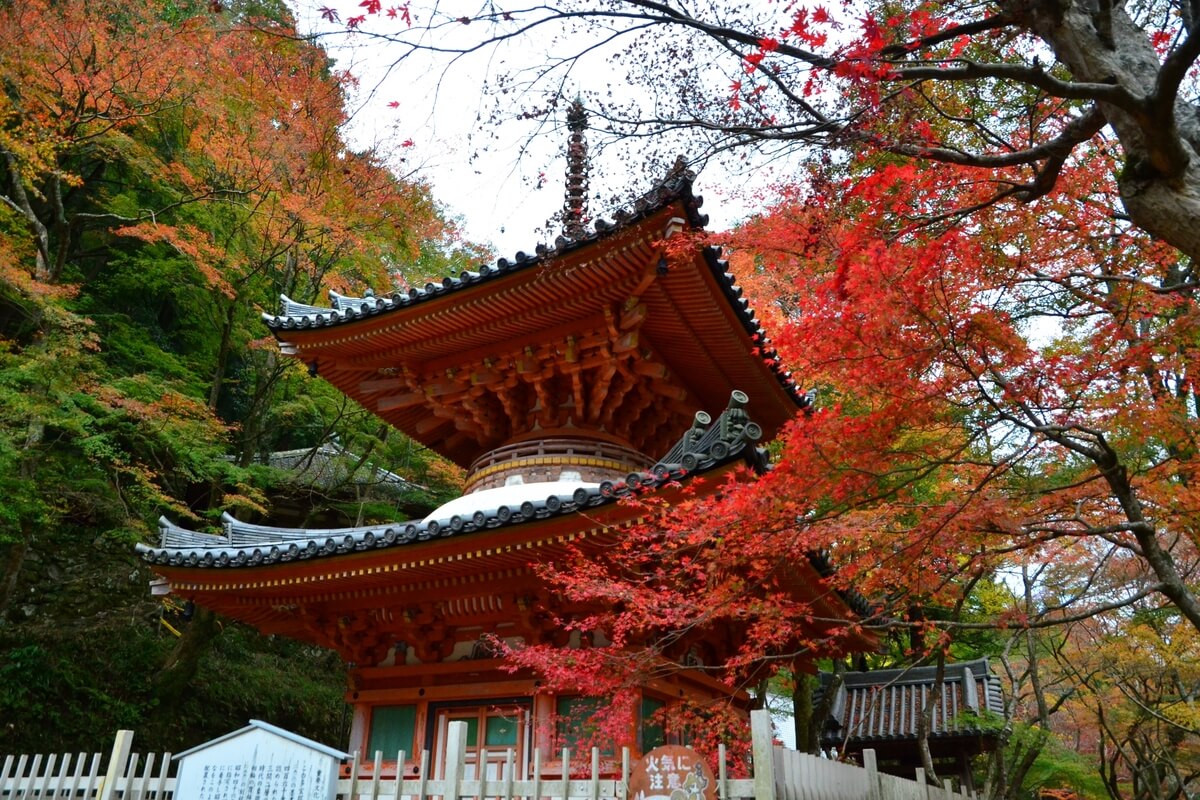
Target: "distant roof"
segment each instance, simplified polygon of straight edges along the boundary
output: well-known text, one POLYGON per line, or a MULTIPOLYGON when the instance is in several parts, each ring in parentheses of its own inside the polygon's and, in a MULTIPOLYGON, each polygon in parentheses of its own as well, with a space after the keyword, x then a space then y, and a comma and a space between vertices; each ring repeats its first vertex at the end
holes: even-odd
MULTIPOLYGON (((846 673, 834 699, 822 736, 824 746, 863 746, 874 743, 915 739, 917 735, 917 722, 930 693, 936 691, 936 666, 915 667, 846 673)), ((995 731, 980 721, 987 714, 1004 715, 1004 704, 1000 681, 992 672, 986 658, 971 661, 946 664, 939 698, 935 702, 930 733, 931 739, 940 738, 995 736, 995 731)), ((831 685, 834 675, 824 672, 820 676, 823 688, 831 685)))
POLYGON ((351 485, 367 485, 384 493, 395 494, 415 488, 423 488, 388 470, 363 463, 361 457, 342 448, 337 442, 328 441, 314 447, 269 452, 256 457, 254 462, 292 473, 291 482, 300 485, 332 490, 351 485))

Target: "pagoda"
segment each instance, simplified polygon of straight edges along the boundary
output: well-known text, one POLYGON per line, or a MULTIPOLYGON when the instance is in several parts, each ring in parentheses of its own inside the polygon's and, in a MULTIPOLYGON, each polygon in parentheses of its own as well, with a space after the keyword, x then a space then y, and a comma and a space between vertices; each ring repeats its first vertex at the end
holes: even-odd
MULTIPOLYGON (((394 763, 397 751, 439 753, 450 720, 468 722, 468 748, 502 760, 504 748, 515 748, 518 773, 539 750, 544 770, 554 770, 554 755, 573 735, 561 725, 590 700, 539 693, 536 674, 507 671, 488 644, 495 640, 587 648, 603 638, 566 631, 562 621, 590 613, 556 595, 537 574, 534 565, 611 544, 648 512, 618 499, 634 491, 656 493, 669 502, 700 475, 700 494, 717 490, 731 475, 750 476, 768 466, 758 441, 771 439, 809 401, 780 363, 716 248, 667 245, 706 224, 689 172, 681 168, 612 220, 586 220, 586 181, 579 181, 583 129, 573 125, 565 232, 551 245, 390 295, 350 297, 330 292, 330 307, 282 301, 281 313, 265 317, 282 350, 379 417, 466 470, 466 493, 419 520, 347 529, 299 530, 250 525, 226 516, 223 536, 198 533, 161 521, 162 544, 138 548, 175 595, 261 630, 337 650, 349 666, 347 701, 355 708, 348 750, 381 751, 394 763)), ((698 666, 719 664, 740 645, 740 632, 727 626, 691 634, 668 656, 687 666, 643 686, 640 721, 621 744, 643 752, 664 741, 649 715, 673 701, 729 698, 732 690, 698 666)), ((814 618, 846 619, 848 601, 822 585, 822 560, 794 567, 794 591, 814 603, 814 618)), ((419 766, 410 756, 402 767, 411 774, 419 766)))

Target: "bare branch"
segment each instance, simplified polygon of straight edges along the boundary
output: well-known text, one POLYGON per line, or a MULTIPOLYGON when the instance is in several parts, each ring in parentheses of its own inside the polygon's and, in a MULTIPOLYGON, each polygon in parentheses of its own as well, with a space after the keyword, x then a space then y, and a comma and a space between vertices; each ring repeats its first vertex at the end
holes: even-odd
POLYGON ((1051 96, 1069 99, 1090 100, 1100 100, 1130 111, 1136 110, 1137 100, 1123 86, 1116 84, 1064 81, 1052 76, 1039 66, 1028 67, 1023 65, 1003 63, 987 64, 964 59, 955 59, 948 61, 914 65, 899 63, 894 66, 896 79, 905 80, 974 81, 985 79, 1011 80, 1041 89, 1051 96))

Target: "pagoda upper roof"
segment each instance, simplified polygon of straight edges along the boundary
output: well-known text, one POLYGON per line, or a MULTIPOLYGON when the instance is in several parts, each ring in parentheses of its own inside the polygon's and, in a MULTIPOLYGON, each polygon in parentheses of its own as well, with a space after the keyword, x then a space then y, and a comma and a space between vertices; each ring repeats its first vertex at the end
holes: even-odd
MULTIPOLYGON (((581 406, 565 426, 602 430, 655 457, 689 424, 691 409, 718 407, 735 387, 754 397, 754 414, 769 438, 809 401, 782 364, 718 248, 704 246, 668 253, 663 242, 688 228, 701 229, 708 222, 688 174, 676 174, 609 221, 597 218, 591 229, 507 258, 399 293, 353 297, 331 292, 331 307, 308 305, 282 297, 280 314, 264 314, 265 322, 285 348, 353 399, 435 451, 465 467, 484 452, 540 428, 555 427, 553 420, 515 420, 533 405, 528 398, 481 397, 477 389, 508 383, 505 391, 513 392, 513 375, 552 375, 537 389, 581 406), (633 392, 621 378, 643 384, 633 392), (583 371, 582 390, 573 373, 583 371)), ((515 390, 533 394, 527 383, 515 390)))
MULTIPOLYGON (((429 281, 424 286, 377 296, 370 289, 362 298, 329 291, 330 306, 323 306, 301 303, 281 294, 279 314, 262 313, 263 320, 279 339, 285 338, 283 331, 302 330, 343 325, 372 316, 394 312, 523 271, 535 269, 551 260, 603 242, 618 232, 631 228, 676 203, 682 203, 689 225, 700 230, 708 224, 709 216, 699 212, 704 198, 692 192, 692 177, 685 173, 669 178, 635 201, 631 208, 615 211, 611 222, 599 217, 593 221, 592 230, 581 229, 578 236, 558 235, 553 246, 538 243, 533 252, 518 251, 512 259, 501 257, 493 264, 481 264, 478 269, 444 276, 440 281, 429 281)), ((770 347, 769 339, 725 262, 719 259, 719 248, 705 248, 718 258, 709 264, 721 271, 715 272, 746 333, 763 346, 763 357, 777 364, 778 356, 770 347)), ((794 391, 798 404, 804 402, 789 374, 779 369, 780 383, 794 391)))

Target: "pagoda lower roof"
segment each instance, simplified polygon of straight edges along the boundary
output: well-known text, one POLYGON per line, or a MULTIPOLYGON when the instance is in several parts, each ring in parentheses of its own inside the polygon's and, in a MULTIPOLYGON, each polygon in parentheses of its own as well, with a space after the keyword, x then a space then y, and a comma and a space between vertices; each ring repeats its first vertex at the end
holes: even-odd
MULTIPOLYGON (((160 546, 138 545, 139 553, 168 584, 171 593, 269 633, 287 636, 350 652, 361 637, 338 634, 338 620, 373 620, 383 614, 386 630, 405 628, 404 615, 432 602, 455 625, 474 625, 484 618, 500 623, 511 619, 513 598, 539 593, 542 583, 533 565, 568 556, 570 551, 612 545, 622 529, 659 513, 659 503, 676 503, 686 495, 681 485, 702 476, 706 483, 687 495, 700 496, 718 490, 746 460, 759 470, 765 466, 765 454, 748 442, 717 458, 705 458, 692 470, 656 465, 656 470, 631 474, 622 482, 576 487, 572 492, 550 491, 543 500, 524 500, 515 506, 498 505, 440 519, 436 513, 424 520, 340 529, 303 530, 246 524, 226 515, 221 536, 191 531, 162 520, 160 546), (641 494, 655 496, 651 505, 619 502, 641 494)), ((807 591, 822 595, 817 572, 810 566, 802 583, 807 591)), ((364 655, 348 660, 375 664, 364 655)))
MULTIPOLYGON (((706 430, 695 427, 651 470, 630 473, 623 481, 588 484, 563 482, 506 487, 466 495, 421 520, 337 529, 295 529, 249 524, 224 515, 221 535, 193 531, 161 519, 159 546, 138 544, 139 554, 168 582, 173 593, 269 632, 310 639, 302 608, 374 609, 399 597, 459 597, 473 593, 524 592, 540 583, 530 564, 562 557, 574 548, 612 545, 622 528, 659 513, 662 505, 719 491, 744 464, 758 474, 768 468, 766 451, 754 446, 761 431, 732 406, 706 430), (641 495, 655 498, 648 504, 620 502, 641 495), (472 511, 466 502, 475 496, 479 501, 472 511)), ((825 590, 821 579, 831 572, 824 554, 811 553, 807 563, 797 564, 796 590, 810 597, 830 618, 848 606, 860 615, 868 610, 859 597, 825 590)), ((482 601, 457 601, 465 618, 482 601)))
POLYGON ((623 481, 592 483, 565 481, 509 486, 473 493, 451 501, 423 519, 359 527, 331 529, 297 529, 257 525, 241 522, 226 513, 222 518, 223 533, 218 535, 192 531, 160 518, 160 546, 136 545, 145 560, 157 566, 211 569, 254 567, 331 557, 360 551, 377 550, 566 516, 614 504, 639 492, 654 491, 687 478, 718 472, 744 461, 760 473, 769 467, 767 453, 756 446, 763 432, 742 410, 746 397, 736 391, 729 407, 715 420, 700 421, 650 470, 629 473, 623 481))
POLYGON ((610 434, 641 452, 656 456, 689 425, 691 409, 715 409, 737 387, 754 398, 751 410, 770 439, 808 400, 783 366, 718 249, 693 245, 670 249, 663 243, 688 229, 699 230, 707 221, 685 175, 666 182, 612 222, 596 220, 593 232, 547 246, 392 295, 352 297, 331 293, 332 307, 316 307, 283 298, 280 314, 263 316, 284 349, 360 404, 438 453, 465 467, 486 451, 541 429, 573 428, 610 434), (573 409, 556 421, 546 405, 573 409))

